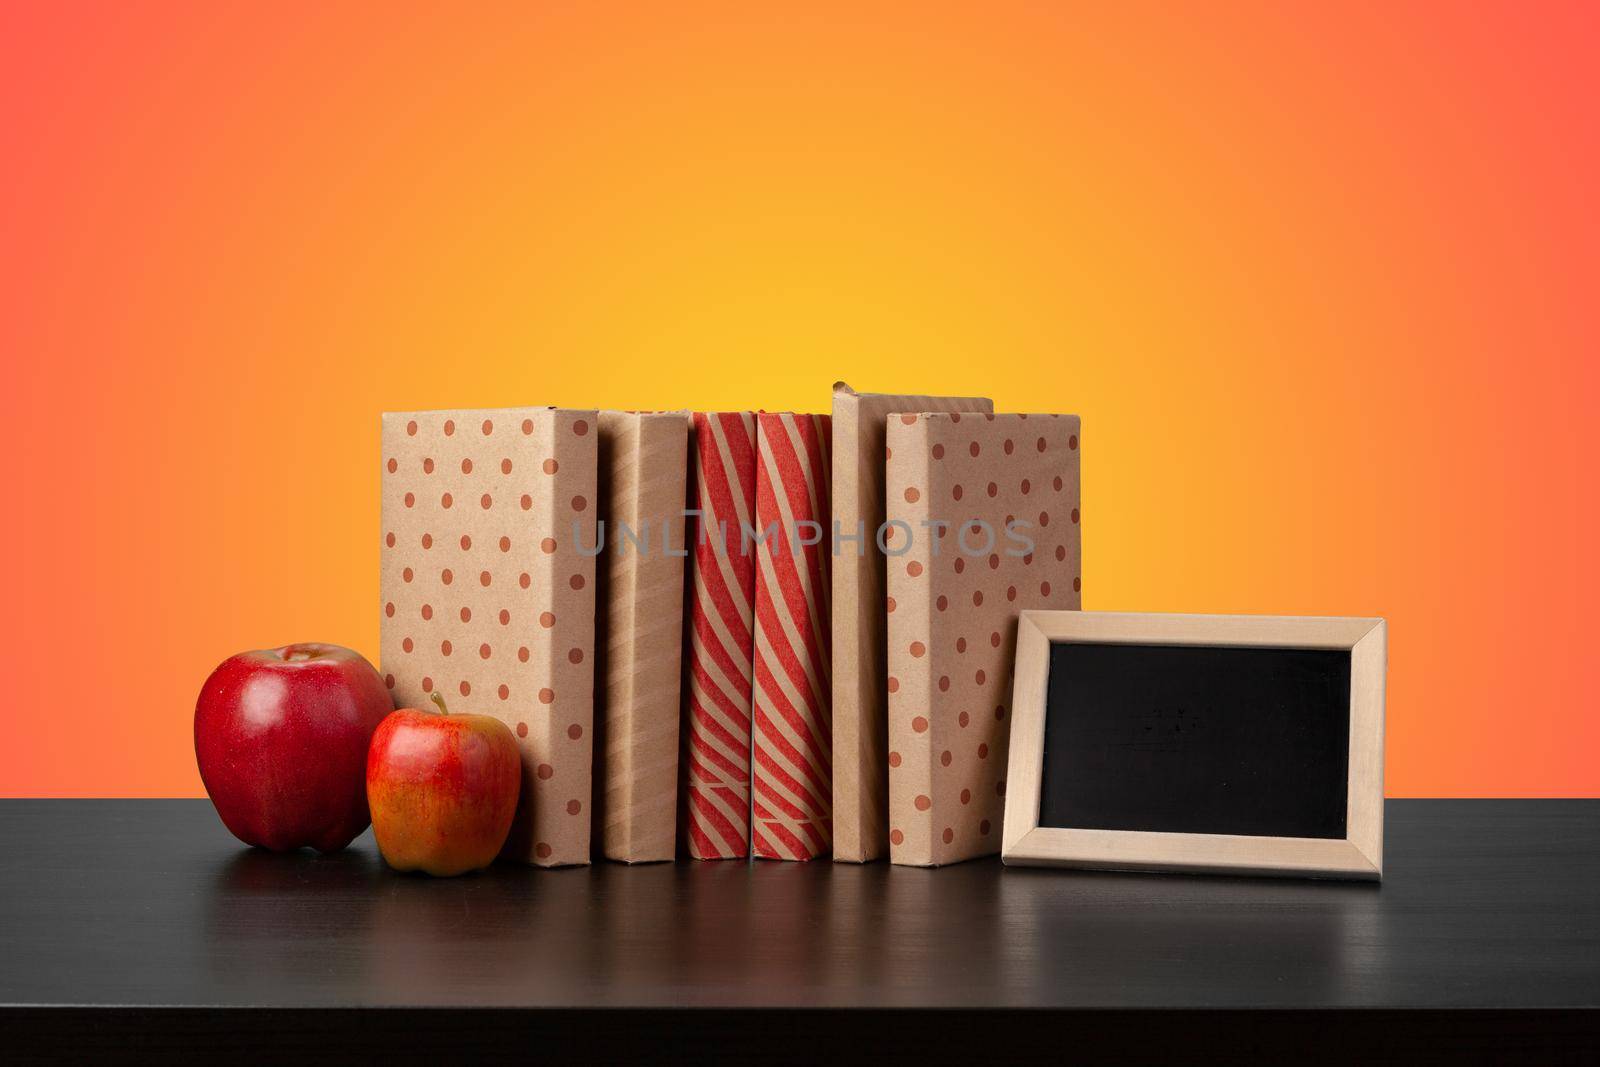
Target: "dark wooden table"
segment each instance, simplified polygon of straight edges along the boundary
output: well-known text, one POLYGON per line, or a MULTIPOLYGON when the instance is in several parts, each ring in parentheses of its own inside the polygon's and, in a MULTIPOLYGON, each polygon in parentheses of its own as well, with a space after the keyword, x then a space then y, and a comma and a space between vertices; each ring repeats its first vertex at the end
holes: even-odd
POLYGON ((931 871, 878 865, 702 863, 541 871, 509 866, 451 881, 386 871, 368 835, 342 855, 270 854, 239 847, 203 801, 3 801, 0 814, 0 1024, 8 1053, 74 1052, 164 1060, 177 1048, 251 1058, 338 1058, 354 1043, 404 1060, 460 1049, 526 1060, 543 1054, 613 1060, 641 1053, 707 1063, 759 1048, 771 1060, 941 1053, 999 1061, 1080 1053, 1098 1061, 1277 1059, 1287 1054, 1351 1062, 1517 1057, 1595 1062, 1600 1021, 1600 801, 1389 801, 1385 881, 1378 885, 1008 869, 986 860, 931 871))

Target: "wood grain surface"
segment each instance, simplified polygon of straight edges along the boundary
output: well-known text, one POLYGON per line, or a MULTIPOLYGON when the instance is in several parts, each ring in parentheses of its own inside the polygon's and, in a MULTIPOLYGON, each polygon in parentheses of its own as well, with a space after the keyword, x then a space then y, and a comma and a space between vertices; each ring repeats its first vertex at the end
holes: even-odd
MULTIPOLYGON (((1495 1048, 1492 1035, 1515 1035, 1549 1062, 1592 1046, 1600 1000, 1600 801, 1389 801, 1386 880, 1382 885, 1007 869, 991 858, 934 870, 875 864, 700 863, 537 870, 505 864, 455 881, 388 872, 365 835, 341 855, 274 854, 245 849, 225 832, 206 801, 0 801, 0 1017, 20 1042, 179 1028, 201 1044, 224 1016, 252 1034, 263 1026, 249 1011, 284 1008, 320 1033, 341 1017, 303 1009, 482 1007, 532 1011, 552 1042, 561 1012, 628 1008, 646 1035, 707 1024, 692 1008, 838 1009, 839 1026, 903 1026, 907 1044, 967 1031, 1001 1043, 1010 1023, 972 1027, 971 1013, 1050 1009, 1007 1016, 1026 1034, 1069 1033, 1087 1011, 1101 1040, 1117 1032, 1152 1041, 1169 1009, 1189 1009, 1180 1039, 1227 1036, 1223 1021, 1257 1009, 1276 1009, 1248 1026, 1258 1051, 1299 1034, 1328 1036, 1333 1011, 1348 1015, 1351 1039, 1371 1029, 1375 1049, 1404 1050, 1433 1033, 1429 1050, 1495 1048), (919 1008, 953 1009, 968 1024, 951 1030, 925 1013, 893 1014, 919 1008), (98 1028, 69 1025, 50 1005, 92 1010, 98 1028), (1291 1011, 1313 1012, 1325 1023, 1286 1028, 1291 1011), (221 1008, 230 1016, 155 1012, 175 1008, 221 1008)), ((530 1025, 527 1017, 474 1014, 486 1034, 530 1025)), ((438 1033, 455 1033, 447 1016, 432 1015, 438 1033)), ((1184 1045, 1196 1061, 1208 1044, 1184 1045)))

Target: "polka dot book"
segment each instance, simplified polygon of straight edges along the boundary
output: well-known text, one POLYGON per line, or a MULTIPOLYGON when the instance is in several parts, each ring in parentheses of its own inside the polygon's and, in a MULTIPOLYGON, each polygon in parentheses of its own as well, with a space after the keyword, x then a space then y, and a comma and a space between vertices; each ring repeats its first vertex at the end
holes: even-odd
POLYGON ((832 515, 841 532, 841 544, 832 561, 833 662, 832 666, 834 858, 840 861, 867 862, 885 857, 889 850, 887 753, 886 654, 886 558, 873 541, 885 518, 884 474, 886 424, 892 412, 954 411, 984 414, 993 410, 987 398, 914 396, 854 392, 845 382, 834 384, 832 425, 833 447, 832 515), (859 540, 844 542, 843 536, 859 536, 859 540))
POLYGON ((889 415, 886 433, 887 600, 890 859, 895 863, 928 867, 999 852, 1003 817, 1012 668, 1018 613, 1024 609, 1077 609, 1081 607, 1080 420, 1072 415, 910 413, 889 415))
POLYGON ((429 693, 442 693, 453 711, 490 714, 509 724, 517 739, 523 762, 521 801, 505 854, 543 867, 589 863, 595 619, 597 420, 596 411, 521 408, 384 414, 382 419, 381 564, 381 670, 400 707, 429 707, 429 693))

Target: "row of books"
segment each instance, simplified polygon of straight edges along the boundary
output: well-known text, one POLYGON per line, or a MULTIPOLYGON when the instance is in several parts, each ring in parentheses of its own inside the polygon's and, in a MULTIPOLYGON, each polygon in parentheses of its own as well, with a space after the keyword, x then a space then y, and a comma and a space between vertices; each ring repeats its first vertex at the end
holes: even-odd
POLYGON ((1081 591, 1079 420, 1071 415, 995 414, 988 399, 858 393, 836 384, 831 415, 757 412, 634 412, 541 408, 390 413, 383 416, 381 668, 399 706, 424 706, 435 690, 463 709, 497 715, 515 730, 524 758, 524 798, 507 852, 534 864, 736 858, 878 860, 932 866, 999 851, 1016 613, 1027 607, 1078 608, 1081 591))

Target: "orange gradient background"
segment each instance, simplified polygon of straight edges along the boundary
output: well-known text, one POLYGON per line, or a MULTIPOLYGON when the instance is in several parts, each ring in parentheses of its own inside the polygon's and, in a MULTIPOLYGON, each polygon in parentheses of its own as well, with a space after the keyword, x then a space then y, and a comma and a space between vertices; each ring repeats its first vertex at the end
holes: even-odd
POLYGON ((1459 4, 907 5, 482 6, 448 17, 431 5, 88 4, 6 3, 0 11, 0 418, 9 512, 0 530, 11 590, 0 624, 5 689, 0 794, 32 796, 200 795, 190 736, 193 699, 209 669, 232 651, 318 638, 377 654, 378 414, 385 409, 524 404, 825 410, 835 378, 875 391, 986 393, 1004 410, 1076 412, 1084 418, 1085 607, 1100 609, 1383 615, 1391 621, 1387 784, 1391 796, 1600 794, 1595 548, 1600 368, 1600 5, 1459 4))

